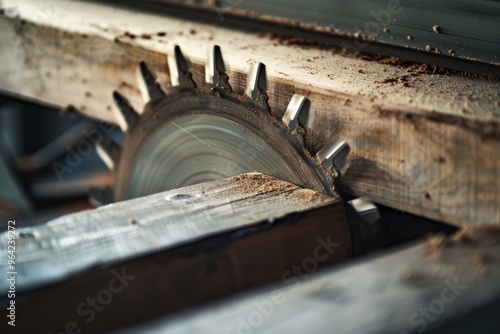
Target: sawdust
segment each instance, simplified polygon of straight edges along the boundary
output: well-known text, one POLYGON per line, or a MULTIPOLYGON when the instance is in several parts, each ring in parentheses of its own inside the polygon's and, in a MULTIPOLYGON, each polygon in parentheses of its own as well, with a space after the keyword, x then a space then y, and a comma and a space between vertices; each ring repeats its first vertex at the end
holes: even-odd
POLYGON ((71 116, 71 117, 75 117, 76 115, 80 114, 80 112, 74 105, 70 104, 62 108, 61 109, 60 114, 67 114, 71 116))
MULTIPOLYGON (((302 49, 307 50, 311 48, 315 48, 328 51, 332 54, 339 55, 345 57, 370 61, 374 61, 378 63, 395 66, 401 68, 406 68, 408 73, 408 78, 414 76, 426 74, 432 74, 449 75, 450 71, 441 67, 407 61, 401 59, 397 57, 372 54, 340 47, 330 45, 307 39, 300 37, 288 37, 278 34, 270 32, 265 33, 259 33, 258 36, 270 39, 273 41, 275 46, 279 44, 287 46, 297 46, 302 49)), ((408 81, 407 78, 401 78, 396 77, 392 78, 386 78, 387 81, 383 81, 380 83, 400 83, 404 85, 408 81)), ((407 36, 407 40, 411 40, 412 36, 407 36)), ((437 52, 437 51, 431 48, 431 50, 437 52)))
POLYGON ((245 193, 251 192, 254 193, 283 192, 291 189, 297 186, 287 182, 278 179, 274 177, 256 172, 253 172, 244 174, 230 178, 235 182, 238 183, 238 188, 245 193))
POLYGON ((489 245, 500 243, 500 227, 493 225, 479 225, 471 227, 468 226, 464 227, 451 238, 452 242, 456 244, 459 243, 487 244, 489 245))
POLYGON ((322 195, 319 193, 313 190, 309 189, 299 189, 298 191, 294 192, 294 196, 295 195, 300 199, 304 200, 305 201, 312 202, 317 200, 321 198, 322 195))
POLYGON ((331 200, 331 197, 325 195, 317 191, 300 187, 296 185, 276 178, 268 175, 255 172, 250 172, 230 178, 234 181, 237 188, 244 193, 252 193, 256 194, 271 193, 279 193, 283 194, 286 193, 291 196, 296 200, 307 202, 323 202, 331 200))
POLYGON ((231 179, 235 182, 235 186, 244 193, 252 193, 256 194, 271 193, 288 193, 295 200, 307 202, 315 202, 329 199, 329 197, 316 191, 309 189, 301 188, 296 185, 276 178, 268 175, 255 172, 251 172, 232 177, 231 179))
POLYGON ((129 37, 131 39, 135 39, 137 36, 136 35, 131 33, 127 31, 123 34, 125 37, 129 37))
POLYGON ((434 235, 427 238, 421 245, 421 249, 424 255, 429 257, 434 260, 437 260, 441 258, 443 253, 443 249, 448 245, 448 237, 442 234, 437 234, 439 235, 434 235))
POLYGON ((407 63, 405 61, 400 59, 396 57, 380 57, 377 61, 378 63, 392 65, 399 66, 403 66, 407 63))
POLYGON ((402 75, 404 76, 394 77, 388 77, 381 81, 377 81, 374 83, 389 83, 400 84, 406 87, 410 86, 410 81, 411 76, 407 75, 402 75))
POLYGON ((380 61, 380 63, 388 64, 396 66, 402 68, 407 68, 407 74, 400 75, 390 76, 380 81, 376 81, 375 83, 383 83, 400 84, 404 86, 411 86, 411 84, 417 80, 419 80, 418 77, 422 75, 436 74, 441 75, 449 75, 451 71, 445 70, 447 69, 441 67, 424 64, 419 64, 415 63, 409 64, 395 57, 391 57, 384 60, 380 61))
MULTIPOLYGON (((421 245, 421 249, 424 255, 429 257, 433 260, 437 260, 441 259, 445 250, 456 247, 471 246, 480 246, 500 244, 500 227, 493 225, 480 225, 471 227, 466 226, 452 236, 446 236, 442 234, 434 235, 427 238, 421 245)), ((472 247, 472 252, 469 260, 473 269, 474 268, 482 277, 487 273, 487 265, 490 259, 490 255, 486 252, 482 250, 476 250, 472 247)))
POLYGON ((421 244, 422 250, 426 253, 450 247, 467 244, 472 245, 490 245, 500 243, 500 227, 493 225, 479 225, 477 226, 465 226, 458 232, 450 236, 446 236, 441 234, 430 236, 421 244))
POLYGON ((410 73, 417 75, 422 74, 434 74, 449 75, 450 73, 449 71, 442 67, 425 64, 417 64, 415 63, 410 65, 407 71, 410 73))

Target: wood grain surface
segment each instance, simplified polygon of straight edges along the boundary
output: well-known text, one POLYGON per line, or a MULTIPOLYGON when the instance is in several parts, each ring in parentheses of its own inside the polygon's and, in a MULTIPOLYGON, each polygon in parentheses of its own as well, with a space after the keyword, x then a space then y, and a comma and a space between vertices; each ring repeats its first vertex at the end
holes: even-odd
POLYGON ((326 269, 311 277, 277 284, 249 293, 245 293, 211 305, 130 328, 116 331, 122 333, 165 333, 172 334, 205 333, 326 333, 366 333, 470 333, 476 330, 486 333, 497 333, 500 328, 497 317, 500 300, 500 236, 498 227, 483 225, 461 231, 451 237, 435 236, 420 242, 393 249, 388 252, 350 262, 347 266, 326 269))
MULTIPOLYGON (((18 228, 16 248, 16 330, 23 332, 53 332, 68 331, 67 326, 76 326, 85 332, 95 333, 125 326, 227 296, 243 290, 282 280, 290 279, 298 270, 306 275, 316 272, 318 268, 352 258, 352 241, 344 207, 340 200, 258 173, 249 173, 227 179, 210 182, 109 205, 98 209, 62 217, 39 226, 18 228)), ((7 307, 9 302, 7 298, 8 280, 2 279, 0 305, 7 307)), ((7 252, 1 254, 0 270, 7 274, 7 252)), ((7 231, 0 235, 1 244, 7 249, 7 231)))

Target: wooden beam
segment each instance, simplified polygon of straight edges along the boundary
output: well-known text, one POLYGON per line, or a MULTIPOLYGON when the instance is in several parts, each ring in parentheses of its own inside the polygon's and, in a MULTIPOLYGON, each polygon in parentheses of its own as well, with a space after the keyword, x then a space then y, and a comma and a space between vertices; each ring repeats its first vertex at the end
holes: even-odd
POLYGON ((162 318, 154 322, 117 331, 121 333, 138 332, 178 334, 203 333, 251 333, 255 334, 280 333, 422 333, 445 333, 451 332, 468 333, 480 327, 482 332, 497 333, 500 328, 497 317, 500 300, 500 231, 497 227, 479 226, 474 228, 463 230, 451 237, 435 236, 419 243, 394 249, 384 254, 349 263, 347 267, 326 269, 309 278, 297 276, 261 290, 243 294, 196 310, 162 318))
MULTIPOLYGON (((312 273, 319 267, 349 259, 352 252, 351 236, 343 204, 336 199, 259 173, 249 173, 227 179, 210 182, 109 205, 93 210, 62 217, 39 226, 16 229, 16 329, 25 332, 68 332, 67 326, 76 326, 86 332, 100 332, 127 325, 223 297, 246 289, 281 280, 284 274, 293 271, 296 266, 305 266, 312 273), (93 298, 100 304, 95 308, 92 303, 93 298)), ((9 282, 3 279, 0 283, 0 305, 8 307, 9 282)), ((0 270, 6 274, 8 259, 6 252, 0 254, 0 270)), ((0 235, 3 247, 7 250, 8 230, 0 235)))
POLYGON ((275 114, 283 113, 294 92, 307 96, 312 100, 306 145, 313 154, 328 142, 342 138, 350 142, 352 163, 349 173, 339 180, 341 185, 358 196, 365 196, 386 205, 454 224, 500 223, 500 141, 500 82, 437 71, 416 64, 404 65, 392 59, 379 61, 344 56, 337 50, 264 37, 195 22, 187 22, 170 17, 79 1, 35 0, 3 0, 5 16, 1 17, 0 89, 64 107, 71 105, 92 117, 118 122, 110 92, 117 88, 129 98, 136 109, 141 110, 143 106, 135 76, 138 62, 144 59, 159 75, 159 80, 165 88, 169 85, 167 58, 172 56, 174 45, 180 45, 193 64, 194 79, 200 83, 204 81, 204 66, 207 50, 214 44, 221 45, 232 86, 236 92, 243 93, 250 64, 259 61, 267 65, 269 103, 275 114))

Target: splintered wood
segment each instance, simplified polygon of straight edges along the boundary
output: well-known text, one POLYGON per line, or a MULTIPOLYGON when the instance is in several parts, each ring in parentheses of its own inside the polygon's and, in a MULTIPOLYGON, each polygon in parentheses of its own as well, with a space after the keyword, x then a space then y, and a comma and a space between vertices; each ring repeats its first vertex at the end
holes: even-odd
MULTIPOLYGON (((75 308, 89 296, 93 296, 108 285, 110 280, 117 275, 133 277, 121 293, 113 296, 115 301, 106 307, 106 316, 98 317, 88 325, 82 320, 79 324, 88 332, 99 332, 126 325, 226 296, 242 290, 287 278, 295 266, 305 263, 308 274, 317 271, 319 267, 348 259, 352 256, 351 237, 344 208, 339 200, 260 173, 249 173, 223 180, 204 183, 105 206, 98 209, 62 217, 38 226, 19 228, 16 255, 18 305, 16 305, 19 318, 31 319, 17 325, 27 332, 60 332, 68 320, 75 317, 75 308), (115 319, 124 319, 118 325, 115 319), (44 307, 50 302, 51 308, 44 307)), ((7 272, 7 253, 0 253, 0 271, 7 272)), ((1 280, 0 291, 8 291, 7 280, 1 280)), ((1 244, 6 244, 6 232, 0 235, 1 244)))

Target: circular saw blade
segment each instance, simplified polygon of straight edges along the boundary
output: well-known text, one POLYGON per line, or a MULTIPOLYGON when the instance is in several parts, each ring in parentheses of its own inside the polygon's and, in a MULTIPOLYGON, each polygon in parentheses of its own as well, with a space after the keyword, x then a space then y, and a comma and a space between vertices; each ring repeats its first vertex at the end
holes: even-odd
POLYGON ((149 142, 141 153, 135 166, 131 182, 128 187, 128 197, 135 197, 150 193, 224 178, 252 171, 259 171, 295 183, 302 183, 290 166, 273 149, 257 136, 232 122, 220 117, 205 115, 183 117, 162 127, 149 142))
POLYGON ((338 152, 320 152, 314 157, 304 148, 302 123, 307 120, 310 102, 307 98, 294 95, 282 119, 272 116, 267 103, 265 66, 259 62, 250 75, 246 95, 235 94, 230 87, 219 47, 214 48, 207 74, 207 82, 199 87, 193 80, 186 61, 178 45, 174 53, 175 64, 170 69, 172 80, 177 85, 165 93, 160 87, 153 72, 142 62, 140 68, 145 89, 144 93, 150 101, 141 116, 130 106, 126 98, 115 92, 114 97, 123 117, 126 133, 122 148, 117 152, 116 147, 100 150, 106 157, 116 169, 114 200, 128 199, 203 182, 225 178, 247 172, 256 171, 274 176, 293 183, 334 196, 332 165, 338 152))
POLYGON ((284 180, 327 193, 331 193, 331 184, 321 168, 312 162, 312 158, 306 152, 300 139, 290 134, 289 130, 273 121, 270 115, 259 108, 251 101, 242 102, 238 99, 229 97, 224 98, 210 93, 201 93, 197 91, 161 101, 144 114, 126 138, 118 170, 115 192, 117 199, 132 198, 152 193, 236 175, 246 172, 257 171, 278 177, 284 180))

